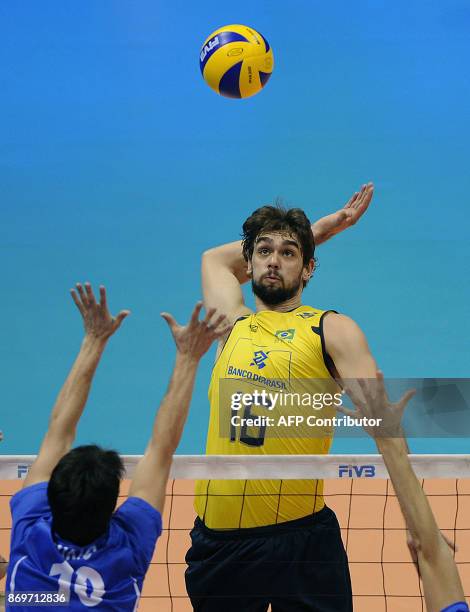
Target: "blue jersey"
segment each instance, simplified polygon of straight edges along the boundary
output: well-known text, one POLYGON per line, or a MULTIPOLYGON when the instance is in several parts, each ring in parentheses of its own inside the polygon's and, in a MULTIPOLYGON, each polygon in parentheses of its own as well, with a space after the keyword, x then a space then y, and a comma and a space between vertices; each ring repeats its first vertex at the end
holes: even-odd
POLYGON ((113 515, 107 533, 91 544, 81 547, 63 540, 52 532, 52 517, 47 495, 47 481, 24 488, 12 497, 10 504, 12 517, 11 548, 6 587, 6 610, 14 612, 39 610, 37 606, 8 606, 8 594, 16 591, 41 593, 50 592, 64 594, 70 603, 63 607, 53 607, 55 611, 68 610, 76 612, 95 607, 100 611, 136 611, 144 578, 151 560, 157 539, 161 535, 162 525, 161 514, 141 498, 129 497, 113 515))
POLYGON ((467 603, 462 601, 463 602, 458 602, 451 605, 443 609, 441 612, 470 612, 467 603))

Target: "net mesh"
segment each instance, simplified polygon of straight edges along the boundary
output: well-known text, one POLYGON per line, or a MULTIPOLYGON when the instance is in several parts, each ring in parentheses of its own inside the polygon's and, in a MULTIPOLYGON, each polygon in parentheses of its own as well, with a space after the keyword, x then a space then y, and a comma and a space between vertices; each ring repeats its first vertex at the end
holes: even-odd
MULTIPOLYGON (((194 522, 194 478, 220 478, 223 472, 226 478, 243 478, 250 472, 251 477, 306 478, 325 476, 325 502, 335 511, 342 530, 343 541, 348 554, 354 597, 355 612, 424 612, 425 608, 421 585, 406 546, 405 527, 396 496, 379 456, 356 457, 237 457, 177 457, 167 489, 167 498, 163 520, 164 530, 159 540, 145 581, 139 611, 180 612, 193 610, 185 592, 185 555, 190 545, 189 532, 194 522), (358 466, 374 466, 375 476, 366 478, 358 466)), ((455 558, 463 584, 466 597, 470 597, 470 456, 413 456, 412 461, 421 483, 428 497, 440 528, 450 541, 456 544, 455 558)), ((0 458, 0 553, 8 557, 11 522, 8 506, 10 496, 22 487, 20 479, 32 458, 0 458)), ((127 479, 122 485, 119 504, 125 500, 130 483, 127 479)), ((130 476, 138 457, 126 457, 125 461, 130 476)), ((0 591, 5 588, 2 580, 0 591)))

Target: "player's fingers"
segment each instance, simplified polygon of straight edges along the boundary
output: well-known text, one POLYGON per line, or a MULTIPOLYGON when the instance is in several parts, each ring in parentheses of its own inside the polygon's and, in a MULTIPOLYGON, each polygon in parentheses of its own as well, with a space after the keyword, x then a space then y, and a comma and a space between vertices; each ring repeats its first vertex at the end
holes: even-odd
POLYGON ((398 403, 399 407, 403 410, 412 397, 415 395, 416 391, 415 389, 411 389, 406 392, 399 401, 398 403))
POLYGON ((124 319, 130 314, 130 311, 128 310, 123 310, 119 312, 119 314, 113 319, 115 320, 116 328, 118 328, 121 324, 124 319))
POLYGON ((363 199, 365 192, 365 185, 362 185, 362 186, 354 203, 354 208, 359 208, 363 199))
POLYGON ((336 410, 342 414, 355 418, 359 417, 360 416, 360 412, 356 410, 353 410, 343 405, 336 406, 336 410))
POLYGON ((371 397, 371 392, 369 380, 361 378, 357 380, 358 384, 364 396, 366 403, 370 402, 372 398, 371 397))
POLYGON ((96 303, 95 297, 92 290, 90 282, 86 282, 85 285, 85 289, 87 297, 89 304, 93 306, 97 304, 96 303))
POLYGON ((368 184, 364 185, 363 185, 359 193, 359 195, 355 202, 354 207, 357 211, 358 210, 362 208, 369 197, 369 191, 368 184))
POLYGON ((166 312, 161 312, 163 313, 160 313, 162 318, 166 321, 172 332, 178 327, 178 324, 172 315, 166 312))
POLYGON ((106 309, 107 307, 107 301, 106 290, 104 286, 102 285, 101 284, 99 288, 100 298, 100 304, 103 309, 106 309))
POLYGON ((384 406, 388 402, 388 398, 384 382, 384 376, 382 370, 377 370, 376 375, 376 387, 377 395, 384 406))
POLYGON ((195 306, 191 315, 190 322, 189 320, 189 325, 192 326, 196 325, 199 321, 199 316, 203 305, 203 301, 198 301, 195 306))
POLYGON ((363 405, 363 400, 356 391, 351 384, 344 382, 343 383, 343 390, 345 394, 347 394, 354 404, 355 406, 359 407, 363 405))
POLYGON ((356 209, 360 211, 362 215, 367 209, 372 199, 373 195, 373 185, 369 184, 361 195, 361 197, 357 200, 356 205, 356 209))
POLYGON ((81 314, 83 315, 83 306, 75 290, 72 288, 71 290, 70 288, 70 293, 73 300, 81 314))
POLYGON ((206 315, 203 321, 204 324, 208 326, 210 325, 210 322, 212 317, 216 311, 216 308, 212 307, 206 310, 206 315))
POLYGON ((351 198, 349 200, 344 207, 344 209, 352 207, 357 199, 359 195, 359 192, 355 192, 351 198))
POLYGON ((89 301, 81 283, 76 283, 76 287, 82 303, 83 305, 88 306, 89 301))
POLYGON ((216 330, 221 324, 226 325, 227 321, 226 317, 224 314, 220 314, 212 321, 211 322, 209 327, 213 329, 214 330, 216 330))
POLYGON ((226 334, 232 329, 233 325, 227 318, 224 314, 221 319, 219 318, 220 320, 214 328, 214 331, 215 337, 219 338, 220 337, 226 334))

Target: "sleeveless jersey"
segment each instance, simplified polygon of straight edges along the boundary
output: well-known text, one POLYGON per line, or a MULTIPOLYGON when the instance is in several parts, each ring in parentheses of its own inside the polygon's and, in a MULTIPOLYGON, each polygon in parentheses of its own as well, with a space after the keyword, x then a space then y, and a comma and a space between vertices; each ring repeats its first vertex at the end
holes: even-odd
MULTIPOLYGON (((210 417, 205 454, 269 455, 274 454, 327 454, 332 440, 332 427, 315 428, 285 424, 286 415, 314 414, 315 410, 308 404, 308 398, 314 395, 313 390, 339 395, 340 391, 327 366, 329 359, 325 351, 323 336, 323 319, 327 312, 307 306, 301 306, 290 312, 263 311, 243 317, 236 322, 214 367, 209 388, 210 417), (233 396, 264 391, 268 400, 234 409, 233 396), (288 408, 279 405, 291 394, 298 393, 304 398, 307 391, 307 406, 288 408), (270 425, 258 417, 272 418, 270 425), (255 419, 246 425, 245 416, 255 419)), ((322 480, 201 480, 196 483, 195 509, 198 515, 210 529, 236 529, 269 525, 298 519, 318 511, 324 506, 322 480)), ((335 408, 323 408, 321 416, 335 416, 335 408)))

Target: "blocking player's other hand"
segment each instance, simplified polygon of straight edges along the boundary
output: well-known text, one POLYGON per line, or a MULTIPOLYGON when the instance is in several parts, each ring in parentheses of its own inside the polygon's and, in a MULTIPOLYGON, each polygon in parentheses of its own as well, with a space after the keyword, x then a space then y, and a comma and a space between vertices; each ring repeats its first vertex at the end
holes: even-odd
POLYGON ((106 340, 117 331, 124 319, 130 314, 130 310, 121 310, 117 316, 113 317, 108 310, 105 287, 100 286, 99 290, 100 294, 100 301, 97 302, 93 293, 90 283, 85 283, 84 287, 78 282, 75 289, 70 290, 71 295, 83 319, 86 336, 101 340, 106 340))
POLYGON ((217 314, 215 308, 211 308, 207 310, 205 318, 200 322, 199 315, 202 308, 202 302, 198 302, 194 309, 190 320, 188 324, 184 326, 178 324, 172 315, 165 312, 160 314, 167 323, 173 336, 177 349, 178 353, 183 354, 195 360, 199 360, 207 351, 213 342, 228 333, 232 326, 224 314, 217 314))
POLYGON ((403 414, 406 406, 415 393, 415 389, 407 391, 398 402, 394 403, 389 400, 385 387, 383 373, 377 370, 376 379, 357 379, 359 390, 355 384, 344 384, 344 390, 355 405, 356 412, 343 407, 338 407, 339 412, 353 417, 380 420, 377 426, 364 426, 365 431, 374 438, 385 437, 404 437, 401 423, 403 414))

